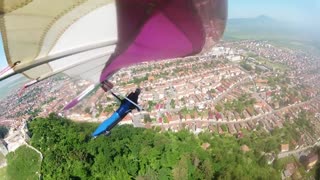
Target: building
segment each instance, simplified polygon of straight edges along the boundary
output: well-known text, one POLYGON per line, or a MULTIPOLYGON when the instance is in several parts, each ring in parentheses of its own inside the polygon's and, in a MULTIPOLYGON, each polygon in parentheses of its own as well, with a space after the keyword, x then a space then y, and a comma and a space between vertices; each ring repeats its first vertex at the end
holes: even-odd
POLYGON ((307 170, 313 169, 312 168, 317 164, 318 160, 318 154, 312 153, 310 153, 307 157, 306 161, 306 165, 305 163, 307 170))
POLYGON ((281 152, 288 152, 289 150, 289 144, 281 144, 281 152))
POLYGON ((294 163, 290 163, 288 164, 287 164, 285 169, 283 173, 286 178, 289 177, 290 177, 296 172, 297 168, 297 167, 294 163))
POLYGON ((241 149, 243 152, 247 152, 251 150, 250 149, 247 145, 243 145, 242 144, 241 149))
POLYGON ((0 139, 0 153, 2 153, 5 157, 8 153, 7 144, 4 140, 0 139))
POLYGON ((210 146, 210 144, 208 143, 204 143, 200 146, 205 150, 207 150, 210 146))
POLYGON ((237 62, 243 60, 244 59, 243 56, 239 55, 228 55, 226 58, 231 61, 233 62, 237 62))

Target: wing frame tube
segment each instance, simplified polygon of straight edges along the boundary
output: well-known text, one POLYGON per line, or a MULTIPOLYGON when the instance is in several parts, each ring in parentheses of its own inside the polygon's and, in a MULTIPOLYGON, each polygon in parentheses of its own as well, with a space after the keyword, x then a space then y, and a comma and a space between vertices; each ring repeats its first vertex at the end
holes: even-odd
POLYGON ((31 64, 32 63, 25 64, 21 64, 19 69, 14 71, 14 72, 2 77, 0 77, 0 81, 1 81, 15 75, 19 73, 23 73, 23 72, 38 66, 54 61, 67 57, 81 53, 97 49, 114 45, 116 45, 117 41, 118 40, 112 40, 110 41, 106 41, 94 44, 92 44, 76 48, 58 53, 57 53, 53 55, 47 56, 43 58, 40 58, 36 60, 38 62, 31 64))
MULTIPOLYGON (((57 71, 47 74, 44 75, 46 76, 40 76, 38 80, 40 81, 46 79, 59 73, 63 73, 63 72, 76 67, 79 66, 85 62, 86 61, 81 61, 77 63, 76 63, 71 66, 70 66, 63 68, 57 70, 57 71)), ((102 54, 98 54, 98 55, 89 59, 90 60, 95 60, 99 58, 101 58, 105 56, 107 56, 113 53, 115 51, 109 51, 107 52, 102 54)))

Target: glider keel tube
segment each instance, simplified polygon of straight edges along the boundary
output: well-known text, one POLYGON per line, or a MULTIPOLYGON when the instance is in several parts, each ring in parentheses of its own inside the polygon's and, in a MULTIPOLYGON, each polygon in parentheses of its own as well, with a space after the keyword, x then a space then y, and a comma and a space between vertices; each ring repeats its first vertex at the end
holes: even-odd
POLYGON ((91 85, 86 89, 70 102, 65 106, 63 110, 65 111, 70 109, 78 104, 81 100, 87 96, 92 92, 101 86, 100 85, 99 83, 97 84, 91 85))
POLYGON ((19 73, 23 73, 23 72, 41 65, 51 62, 59 60, 63 58, 86 52, 97 49, 111 46, 116 45, 117 41, 118 40, 108 40, 110 41, 105 41, 80 47, 72 49, 57 53, 52 55, 37 59, 34 61, 30 63, 22 64, 24 63, 18 64, 17 64, 15 69, 13 73, 8 74, 5 76, 0 77, 0 81, 1 81, 19 73))

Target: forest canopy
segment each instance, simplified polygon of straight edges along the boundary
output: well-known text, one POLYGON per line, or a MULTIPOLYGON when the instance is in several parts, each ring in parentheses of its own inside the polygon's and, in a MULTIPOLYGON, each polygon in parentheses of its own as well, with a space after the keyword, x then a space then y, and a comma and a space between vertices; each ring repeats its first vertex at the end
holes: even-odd
POLYGON ((217 134, 203 133, 196 136, 184 130, 177 133, 169 132, 161 133, 155 130, 139 128, 134 128, 129 125, 118 126, 113 129, 111 135, 107 137, 103 136, 91 140, 90 133, 99 125, 91 123, 75 123, 52 114, 47 118, 37 118, 29 123, 29 128, 32 134, 31 144, 42 152, 44 157, 41 167, 41 173, 44 179, 106 179, 128 179, 132 178, 139 179, 280 179, 280 173, 271 166, 267 164, 262 155, 252 150, 245 153, 241 150, 241 142, 232 136, 225 135, 221 136, 217 134))

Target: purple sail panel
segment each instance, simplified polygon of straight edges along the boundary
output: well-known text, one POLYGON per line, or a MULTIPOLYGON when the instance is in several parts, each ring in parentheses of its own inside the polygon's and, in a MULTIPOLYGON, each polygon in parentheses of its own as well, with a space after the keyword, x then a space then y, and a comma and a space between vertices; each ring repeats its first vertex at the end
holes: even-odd
POLYGON ((228 1, 226 0, 193 0, 197 10, 198 11, 202 21, 202 24, 204 28, 206 38, 205 41, 205 45, 203 49, 203 51, 209 50, 211 48, 220 40, 223 35, 226 26, 228 10, 228 1))
POLYGON ((76 99, 73 99, 72 101, 65 106, 63 110, 65 111, 70 109, 78 104, 80 102, 76 99))
MULTIPOLYGON (((201 52, 207 41, 212 40, 217 41, 221 36, 223 32, 215 33, 224 30, 224 23, 220 27, 211 31, 207 29, 216 24, 208 11, 205 15, 199 10, 203 10, 203 6, 199 6, 197 2, 193 0, 118 0, 117 2, 119 41, 115 52, 106 65, 100 77, 101 82, 108 78, 116 71, 122 68, 141 62, 159 60, 163 59, 181 57, 195 54, 201 52)), ((213 3, 211 10, 221 6, 220 3, 213 3)), ((216 13, 215 17, 222 13, 216 13)), ((210 9, 204 9, 210 11, 210 9)), ((211 0, 213 2, 217 1, 211 0)), ((219 0, 224 2, 224 0, 219 0)))

